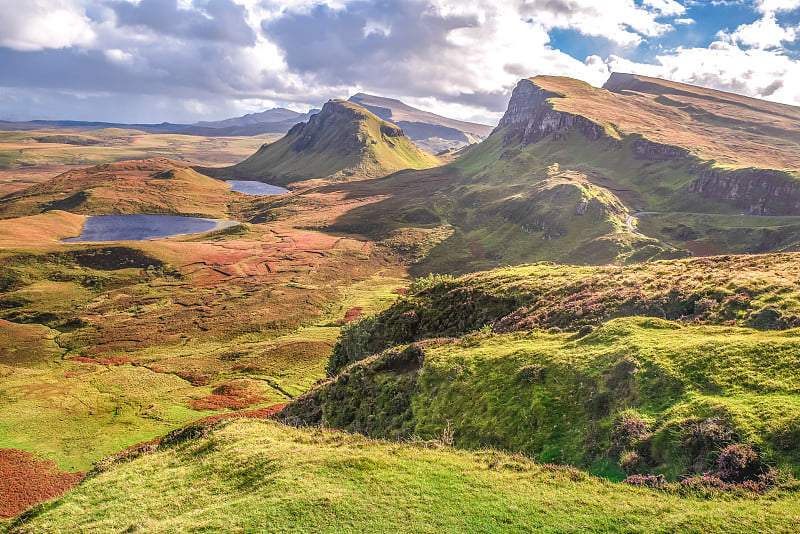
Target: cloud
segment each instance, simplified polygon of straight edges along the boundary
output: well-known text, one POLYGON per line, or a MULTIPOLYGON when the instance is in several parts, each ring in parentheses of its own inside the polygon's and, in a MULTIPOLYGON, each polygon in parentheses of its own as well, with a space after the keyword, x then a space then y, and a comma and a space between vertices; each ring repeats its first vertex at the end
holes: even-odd
POLYGON ((780 47, 783 42, 790 42, 795 40, 798 36, 798 28, 784 27, 778 24, 775 13, 773 12, 767 12, 762 18, 750 24, 740 25, 732 33, 719 32, 718 36, 728 43, 737 44, 763 49, 780 47))
POLYGON ((608 62, 613 71, 628 72, 657 77, 718 89, 789 104, 800 105, 800 62, 776 51, 756 48, 746 50, 728 42, 716 41, 707 48, 680 48, 670 53, 657 56, 652 64, 637 63, 620 57, 612 56, 608 62))
POLYGON ((550 47, 547 31, 539 24, 526 22, 518 12, 504 8, 498 2, 424 2, 419 0, 399 3, 388 0, 358 1, 336 8, 326 5, 304 6, 296 10, 286 9, 281 16, 265 20, 262 26, 263 36, 283 51, 288 70, 302 76, 311 86, 326 85, 371 91, 390 96, 421 99, 433 96, 438 103, 457 102, 493 112, 503 111, 510 90, 519 78, 541 73, 570 74, 601 83, 609 75, 604 65, 588 65, 550 47))
POLYGON ((67 0, 29 0, 22 2, 15 0, 0 0, 0 46, 22 51, 34 51, 52 48, 64 48, 72 46, 90 46, 96 39, 91 23, 80 3, 67 0))
POLYGON ((519 13, 548 30, 556 28, 574 30, 589 36, 601 36, 615 43, 630 46, 640 43, 644 37, 652 37, 660 35, 671 30, 673 26, 657 20, 666 16, 682 15, 686 9, 680 4, 672 0, 645 0, 640 7, 630 0, 606 0, 599 2, 592 0, 522 0, 519 13))
POLYGON ((225 41, 244 46, 255 44, 255 33, 246 20, 247 11, 243 6, 235 4, 232 0, 196 0, 190 4, 190 9, 179 7, 176 0, 141 0, 135 4, 122 0, 107 3, 115 12, 118 26, 131 26, 149 29, 158 34, 193 39, 213 41, 225 41))
POLYGON ((143 0, 0 0, 0 118, 24 111, 37 118, 84 114, 92 119, 154 121, 206 120, 255 111, 268 103, 299 108, 317 107, 330 97, 346 98, 359 91, 393 97, 457 118, 493 122, 505 108, 510 91, 520 78, 541 74, 566 75, 601 86, 611 69, 628 70, 795 102, 800 85, 791 72, 799 66, 788 57, 800 29, 786 24, 787 14, 800 0, 745 0, 755 21, 720 33, 711 47, 668 49, 657 56, 642 56, 670 40, 665 37, 679 25, 693 24, 689 32, 713 38, 715 32, 692 0, 403 0, 143 0), (571 54, 557 48, 568 38, 550 39, 555 30, 580 33, 582 43, 610 42, 617 56, 600 57, 599 51, 575 46, 571 54))
POLYGON ((771 13, 783 11, 791 11, 800 8, 800 0, 755 0, 756 8, 759 11, 763 13, 771 13))

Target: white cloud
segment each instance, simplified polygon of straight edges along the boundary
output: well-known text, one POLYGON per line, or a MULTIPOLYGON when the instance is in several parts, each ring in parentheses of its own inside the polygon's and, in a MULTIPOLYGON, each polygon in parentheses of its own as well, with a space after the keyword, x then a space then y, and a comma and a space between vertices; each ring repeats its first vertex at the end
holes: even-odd
MULTIPOLYGON (((564 75, 602 86, 611 69, 632 71, 797 103, 800 65, 782 53, 800 34, 800 28, 781 26, 781 14, 800 5, 800 0, 745 0, 762 13, 761 19, 721 35, 710 48, 681 48, 658 55, 652 65, 632 62, 619 57, 575 57, 554 48, 548 32, 560 28, 611 41, 619 55, 645 40, 653 44, 678 24, 696 24, 684 7, 698 4, 695 0, 427 0, 158 0, 0 0, 0 118, 21 108, 11 95, 38 94, 38 101, 22 98, 33 106, 70 92, 61 105, 73 113, 90 111, 93 100, 106 113, 123 113, 113 102, 121 98, 140 109, 124 110, 139 121, 185 121, 190 116, 257 110, 259 104, 279 103, 302 111, 333 97, 346 98, 359 90, 399 99, 455 118, 493 122, 505 108, 510 91, 520 78, 541 74, 564 75), (94 91, 103 92, 103 96, 76 97, 94 91)), ((38 107, 30 112, 41 118, 38 107)), ((702 31, 698 23, 691 32, 702 31)))
POLYGON ((717 36, 728 42, 762 49, 778 47, 784 42, 790 42, 795 40, 798 36, 798 29, 789 27, 783 27, 778 24, 775 13, 769 11, 760 19, 750 24, 742 25, 736 28, 733 32, 729 33, 720 32, 717 36))
POLYGON ((606 0, 599 2, 592 0, 523 0, 521 14, 530 18, 536 23, 548 30, 554 28, 574 30, 589 36, 600 36, 618 44, 628 46, 636 45, 643 40, 643 36, 650 37, 661 35, 673 28, 670 24, 658 21, 661 17, 685 14, 685 8, 680 4, 672 0, 646 0, 642 6, 638 6, 631 0, 606 0))
POLYGON ((794 105, 800 105, 800 62, 775 51, 759 49, 744 50, 730 43, 724 42, 715 42, 708 48, 680 48, 671 53, 657 56, 655 64, 645 64, 633 62, 616 56, 609 58, 608 64, 614 71, 635 73, 703 86, 794 105))
POLYGON ((756 8, 763 13, 768 13, 782 11, 789 11, 800 8, 800 0, 756 0, 756 8))
POLYGON ((50 48, 64 48, 72 46, 89 46, 95 41, 95 35, 90 22, 81 3, 67 0, 28 0, 23 2, 16 0, 0 0, 0 45, 16 50, 27 51, 35 51, 50 48))

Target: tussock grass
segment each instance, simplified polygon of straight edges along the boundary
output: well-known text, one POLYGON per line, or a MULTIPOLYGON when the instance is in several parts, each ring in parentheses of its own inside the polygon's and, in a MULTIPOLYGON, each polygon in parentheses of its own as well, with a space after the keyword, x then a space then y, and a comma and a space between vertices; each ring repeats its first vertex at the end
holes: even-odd
POLYGON ((588 532, 789 532, 800 519, 800 504, 791 492, 781 490, 766 498, 686 497, 611 483, 568 469, 555 468, 490 450, 474 453, 454 450, 433 444, 373 441, 359 436, 315 429, 295 429, 266 421, 238 420, 218 428, 205 437, 145 455, 129 463, 122 463, 88 480, 61 499, 38 508, 15 523, 6 522, 6 531, 90 532, 109 531, 152 532, 222 531, 235 532, 588 532))

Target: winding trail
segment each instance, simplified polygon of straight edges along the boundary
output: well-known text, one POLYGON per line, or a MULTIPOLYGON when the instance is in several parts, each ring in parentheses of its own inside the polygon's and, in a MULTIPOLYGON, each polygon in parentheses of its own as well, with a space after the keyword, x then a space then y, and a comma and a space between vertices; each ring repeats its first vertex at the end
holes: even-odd
POLYGON ((628 229, 634 234, 647 239, 653 239, 669 250, 676 250, 676 247, 658 239, 644 234, 638 231, 634 226, 634 222, 637 217, 644 215, 659 215, 663 214, 670 215, 686 215, 705 216, 728 217, 750 217, 773 218, 781 218, 800 219, 800 215, 761 215, 737 214, 706 213, 698 212, 670 212, 648 211, 644 211, 631 214, 626 219, 625 223, 628 229))

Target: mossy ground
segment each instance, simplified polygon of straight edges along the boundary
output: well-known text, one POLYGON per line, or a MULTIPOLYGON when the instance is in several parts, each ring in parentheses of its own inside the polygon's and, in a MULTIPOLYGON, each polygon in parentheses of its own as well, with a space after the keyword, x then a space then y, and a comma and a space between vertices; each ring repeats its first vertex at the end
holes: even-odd
POLYGON ((636 532, 791 532, 800 519, 800 502, 789 488, 762 498, 702 497, 684 496, 616 484, 572 470, 542 466, 519 456, 510 456, 490 450, 472 453, 430 444, 373 441, 359 436, 315 429, 295 429, 266 421, 236 420, 201 438, 145 455, 129 463, 121 463, 87 481, 61 499, 38 508, 5 526, 7 532, 98 532, 103 531, 154 532, 224 531, 247 532, 636 532))

